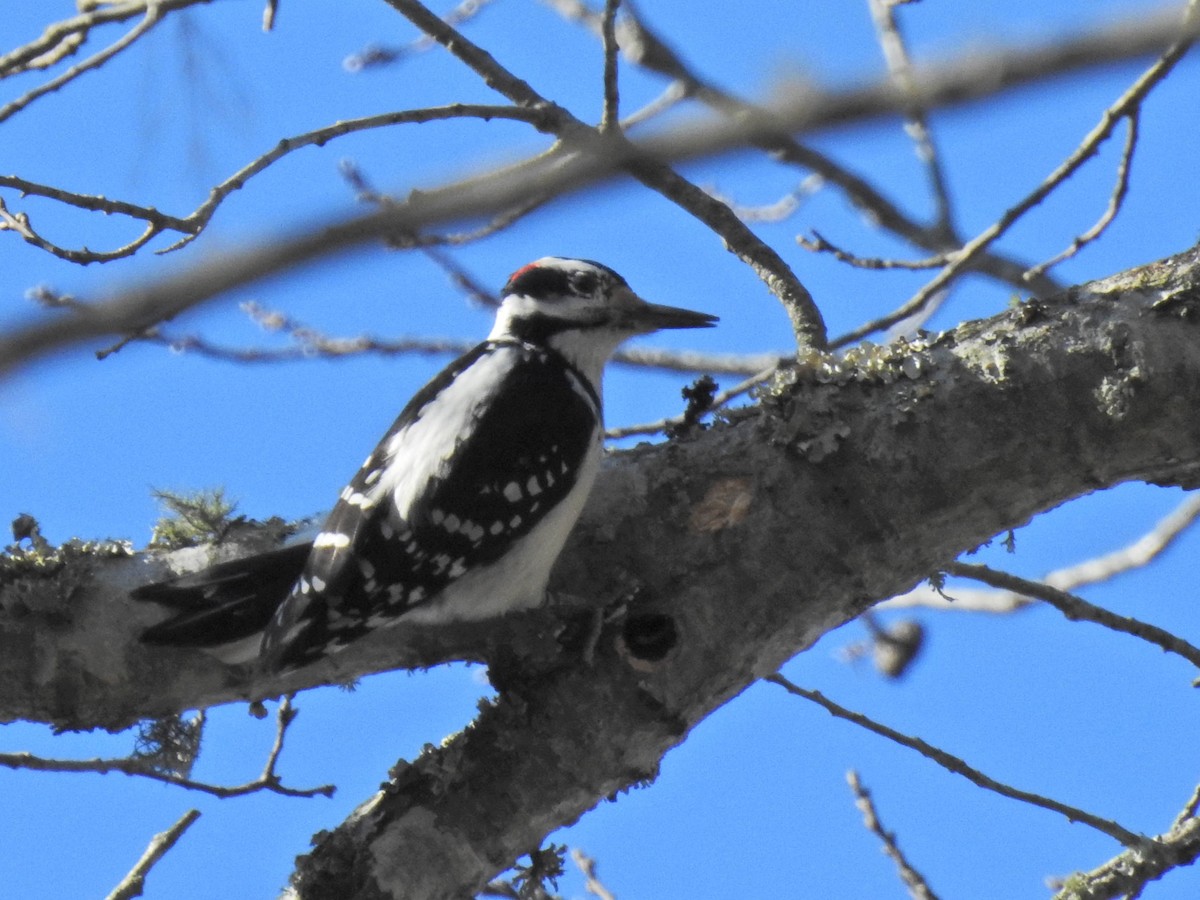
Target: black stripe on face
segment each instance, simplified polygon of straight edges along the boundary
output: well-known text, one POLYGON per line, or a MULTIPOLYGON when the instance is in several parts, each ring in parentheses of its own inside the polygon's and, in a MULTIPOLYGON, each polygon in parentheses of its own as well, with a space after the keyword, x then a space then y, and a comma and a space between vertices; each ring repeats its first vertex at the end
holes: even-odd
POLYGON ((579 268, 565 268, 549 265, 530 264, 516 271, 509 279, 502 292, 502 296, 521 295, 540 300, 547 300, 557 297, 573 295, 588 296, 595 294, 602 281, 608 281, 613 287, 626 285, 624 279, 613 270, 602 264, 587 260, 578 260, 581 264, 592 267, 595 271, 579 268))
POLYGON ((513 338, 526 344, 544 347, 549 345, 550 338, 556 334, 573 329, 587 328, 589 323, 582 320, 574 320, 559 318, 544 314, 533 314, 512 320, 510 327, 510 332, 513 338))
POLYGON ((503 290, 503 296, 520 295, 541 299, 567 294, 570 290, 570 280, 567 272, 560 269, 540 266, 526 266, 512 275, 503 290))

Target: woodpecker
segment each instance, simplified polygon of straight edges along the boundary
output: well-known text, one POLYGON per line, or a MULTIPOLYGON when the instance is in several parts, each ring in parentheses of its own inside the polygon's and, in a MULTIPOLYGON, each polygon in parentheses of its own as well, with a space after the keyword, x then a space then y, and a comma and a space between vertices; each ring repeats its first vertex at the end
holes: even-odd
POLYGON ((580 514, 598 473, 604 435, 601 386, 604 365, 625 339, 663 329, 711 327, 718 319, 708 314, 645 302, 613 269, 589 260, 545 257, 518 269, 505 284, 493 327, 486 340, 448 366, 413 397, 340 496, 315 539, 136 589, 133 596, 174 608, 175 615, 143 632, 142 640, 151 644, 201 647, 229 663, 255 662, 269 672, 296 669, 336 652, 371 631, 403 622, 429 624, 489 618, 542 603, 551 569, 580 514))

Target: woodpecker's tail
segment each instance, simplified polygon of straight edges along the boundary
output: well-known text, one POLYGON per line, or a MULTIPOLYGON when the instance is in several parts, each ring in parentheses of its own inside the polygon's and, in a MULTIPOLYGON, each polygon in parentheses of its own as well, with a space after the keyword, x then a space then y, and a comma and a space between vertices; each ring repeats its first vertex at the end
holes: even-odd
POLYGON ((216 653, 229 662, 242 662, 257 655, 258 639, 280 603, 284 600, 302 572, 311 548, 310 541, 216 565, 202 571, 139 587, 130 594, 136 599, 155 602, 170 608, 176 614, 142 632, 141 640, 150 644, 209 648, 215 650, 228 645, 241 645, 232 653, 216 653))

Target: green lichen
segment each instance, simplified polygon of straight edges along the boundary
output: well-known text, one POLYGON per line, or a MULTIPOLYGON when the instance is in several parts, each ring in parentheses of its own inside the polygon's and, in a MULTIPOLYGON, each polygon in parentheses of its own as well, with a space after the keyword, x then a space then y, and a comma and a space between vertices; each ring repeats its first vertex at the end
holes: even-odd
POLYGON ((15 542, 5 547, 0 556, 0 586, 24 578, 48 578, 54 576, 70 563, 82 559, 102 559, 128 557, 134 553, 132 543, 128 540, 71 538, 59 546, 54 546, 41 534, 39 525, 32 515, 22 513, 12 523, 15 542))
POLYGON ((231 528, 245 523, 245 517, 232 517, 237 502, 226 499, 223 487, 187 493, 180 493, 155 489, 154 494, 165 513, 154 525, 149 546, 155 549, 175 549, 220 542, 226 538, 231 528))

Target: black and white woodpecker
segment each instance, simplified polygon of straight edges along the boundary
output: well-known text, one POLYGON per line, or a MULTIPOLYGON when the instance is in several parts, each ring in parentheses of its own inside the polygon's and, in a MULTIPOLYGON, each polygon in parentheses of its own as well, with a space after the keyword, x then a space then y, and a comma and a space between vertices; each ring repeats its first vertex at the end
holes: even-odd
POLYGON ((257 662, 268 671, 294 669, 323 658, 376 629, 403 622, 428 624, 484 619, 542 603, 552 567, 581 512, 599 470, 604 432, 601 387, 603 367, 623 340, 662 329, 709 327, 716 316, 645 302, 611 269, 594 261, 546 257, 515 271, 504 287, 494 326, 486 340, 443 370, 411 399, 343 492, 315 539, 137 589, 133 596, 171 606, 177 614, 143 633, 144 642, 201 647, 230 663, 257 662))

